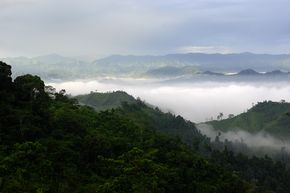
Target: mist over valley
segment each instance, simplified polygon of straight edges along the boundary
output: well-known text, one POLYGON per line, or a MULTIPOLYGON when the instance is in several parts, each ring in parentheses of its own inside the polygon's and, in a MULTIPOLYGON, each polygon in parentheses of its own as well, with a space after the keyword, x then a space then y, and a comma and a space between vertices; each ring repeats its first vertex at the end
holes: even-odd
POLYGON ((278 101, 284 100, 288 101, 290 94, 290 87, 286 81, 282 82, 264 82, 260 83, 252 82, 196 82, 180 82, 168 84, 156 80, 120 79, 107 79, 103 80, 85 80, 56 83, 46 83, 58 89, 66 89, 67 92, 73 95, 84 94, 97 90, 97 91, 104 92, 122 90, 135 97, 139 97, 148 103, 161 108, 162 110, 167 111, 184 116, 187 119, 196 122, 203 122, 211 119, 215 119, 220 112, 224 112, 224 119, 230 114, 238 114, 244 112, 258 102, 267 100, 278 101))

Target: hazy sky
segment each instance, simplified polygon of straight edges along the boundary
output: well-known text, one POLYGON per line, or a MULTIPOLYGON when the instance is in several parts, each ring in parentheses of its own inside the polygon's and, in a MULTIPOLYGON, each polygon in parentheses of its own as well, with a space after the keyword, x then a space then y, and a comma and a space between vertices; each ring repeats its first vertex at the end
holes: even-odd
POLYGON ((98 55, 121 54, 160 54, 180 52, 219 52, 224 53, 249 51, 259 53, 290 53, 290 0, 285 0, 0 0, 0 57, 21 55, 32 56, 55 52, 64 55, 79 55, 94 54, 98 55))

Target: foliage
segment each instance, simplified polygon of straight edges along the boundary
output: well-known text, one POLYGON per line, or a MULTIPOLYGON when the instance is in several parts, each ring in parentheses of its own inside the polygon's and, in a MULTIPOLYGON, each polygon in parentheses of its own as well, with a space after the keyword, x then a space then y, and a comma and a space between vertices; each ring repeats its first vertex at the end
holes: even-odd
POLYGON ((135 98, 122 91, 116 91, 114 92, 101 93, 99 92, 91 92, 90 94, 84 95, 79 95, 75 97, 81 104, 84 104, 92 107, 99 111, 100 110, 108 110, 113 108, 117 108, 122 106, 122 103, 126 102, 129 104, 136 103, 135 98))
POLYGON ((238 130, 242 129, 251 133, 255 133, 261 131, 265 131, 274 136, 285 139, 290 139, 290 120, 287 114, 290 108, 290 104, 282 101, 280 102, 265 101, 257 104, 250 109, 246 112, 231 118, 218 121, 213 121, 209 122, 215 129, 223 131, 238 130))
MULTIPOLYGON (((194 124, 186 122, 183 118, 163 113, 148 107, 140 101, 132 105, 127 104, 123 109, 97 112, 91 107, 78 105, 75 100, 69 99, 63 91, 56 93, 51 92, 47 93, 43 83, 38 76, 25 75, 16 78, 14 82, 8 78, 9 88, 0 88, 7 93, 1 100, 1 104, 5 105, 6 112, 1 110, 0 119, 0 193, 13 193, 34 192, 41 193, 68 193, 94 192, 105 193, 113 192, 140 193, 160 192, 173 193, 179 192, 214 193, 242 193, 259 192, 257 187, 282 193, 289 191, 287 170, 282 165, 278 167, 281 177, 274 187, 270 185, 275 179, 271 172, 265 173, 272 178, 255 178, 247 174, 259 172, 265 172, 265 168, 272 170, 277 169, 272 161, 259 159, 255 162, 247 162, 237 165, 225 156, 209 159, 202 156, 180 140, 166 135, 166 128, 173 131, 185 127, 194 129, 194 124), (249 172, 243 173, 234 173, 236 167, 240 170, 250 166, 249 172)), ((10 68, 5 64, 1 64, 0 70, 10 68)), ((10 77, 8 69, 1 77, 10 77)))
MULTIPOLYGON (((185 120, 181 116, 176 116, 170 113, 164 113, 157 108, 154 108, 147 105, 139 99, 136 99, 136 103, 132 104, 123 103, 122 108, 118 108, 113 112, 117 113, 121 117, 130 119, 141 128, 148 128, 172 136, 180 138, 182 142, 184 142, 192 146, 190 147, 202 155, 206 155, 213 163, 217 163, 227 169, 242 177, 248 181, 255 184, 252 188, 254 192, 267 192, 267 189, 277 192, 287 192, 289 188, 288 180, 290 179, 289 172, 285 167, 286 159, 282 157, 280 158, 276 157, 276 159, 280 160, 284 163, 272 161, 268 156, 264 160, 263 154, 261 158, 256 157, 250 158, 242 154, 235 155, 232 151, 238 152, 242 152, 246 154, 251 154, 255 151, 242 142, 231 142, 229 141, 221 142, 218 137, 211 144, 208 138, 200 134, 193 123, 185 120)), ((96 106, 98 104, 91 104, 96 106)))

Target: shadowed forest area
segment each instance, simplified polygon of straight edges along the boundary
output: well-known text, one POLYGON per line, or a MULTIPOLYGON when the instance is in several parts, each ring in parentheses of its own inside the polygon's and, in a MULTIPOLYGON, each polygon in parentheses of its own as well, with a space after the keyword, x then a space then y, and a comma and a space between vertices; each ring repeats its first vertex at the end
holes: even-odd
POLYGON ((203 135, 196 129, 195 124, 169 113, 164 113, 157 108, 150 107, 140 100, 132 104, 124 103, 119 108, 97 112, 92 107, 79 105, 76 99, 72 99, 67 96, 64 90, 57 92, 51 87, 46 87, 44 83, 38 76, 28 75, 19 76, 12 81, 11 74, 11 66, 0 62, 0 87, 1 91, 0 128, 1 145, 0 152, 0 192, 6 193, 25 192, 142 192, 195 192, 262 193, 266 192, 287 193, 290 187, 290 171, 282 161, 274 161, 268 157, 250 157, 240 154, 235 154, 226 148, 222 150, 215 150, 209 139, 203 135))

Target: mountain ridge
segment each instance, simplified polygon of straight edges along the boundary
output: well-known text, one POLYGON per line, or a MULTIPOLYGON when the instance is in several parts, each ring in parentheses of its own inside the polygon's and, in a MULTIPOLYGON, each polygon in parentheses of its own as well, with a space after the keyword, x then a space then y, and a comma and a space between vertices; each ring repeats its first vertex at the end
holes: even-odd
MULTIPOLYGON (((143 55, 145 56, 125 55, 115 55, 99 59, 92 62, 88 62, 73 58, 74 57, 66 57, 56 54, 52 54, 29 58, 24 57, 12 58, 5 58, 4 61, 13 65, 14 76, 22 75, 26 73, 31 73, 36 74, 45 79, 61 79, 68 80, 86 78, 90 78, 106 76, 127 77, 141 77, 145 76, 164 77, 170 77, 189 74, 195 74, 195 72, 202 72, 211 71, 216 73, 239 72, 246 69, 252 69, 258 72, 284 71, 290 71, 290 55, 252 54, 254 53, 220 54, 189 53, 187 54, 171 54, 158 56, 143 55), (175 68, 168 72, 164 72, 169 68, 175 68), (157 74, 153 72, 157 70, 157 74)), ((275 73, 277 76, 279 73, 275 73)))
POLYGON ((206 123, 213 126, 217 130, 225 132, 230 131, 236 131, 243 130, 252 133, 256 133, 261 131, 265 131, 274 136, 283 139, 290 139, 290 120, 287 114, 290 112, 290 103, 286 103, 283 99, 281 102, 276 102, 268 101, 260 102, 258 103, 246 112, 240 114, 233 117, 227 119, 211 121, 206 123))

